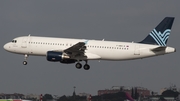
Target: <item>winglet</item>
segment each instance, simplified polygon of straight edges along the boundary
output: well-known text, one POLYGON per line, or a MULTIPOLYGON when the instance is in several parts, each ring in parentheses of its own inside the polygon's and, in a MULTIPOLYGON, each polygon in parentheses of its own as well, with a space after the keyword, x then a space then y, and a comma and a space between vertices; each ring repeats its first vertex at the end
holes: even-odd
POLYGON ((83 43, 85 43, 86 46, 89 40, 87 40, 83 43))

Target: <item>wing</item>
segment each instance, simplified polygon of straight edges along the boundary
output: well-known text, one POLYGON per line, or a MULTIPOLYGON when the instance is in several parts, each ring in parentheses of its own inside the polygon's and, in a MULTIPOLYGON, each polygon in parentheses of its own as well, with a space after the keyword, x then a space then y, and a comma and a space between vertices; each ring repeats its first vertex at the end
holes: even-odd
POLYGON ((78 43, 62 51, 65 53, 71 58, 74 59, 74 58, 77 59, 78 58, 85 59, 88 57, 84 54, 86 49, 85 43, 86 44, 85 42, 78 42, 78 43))
POLYGON ((76 44, 71 47, 68 48, 63 51, 68 54, 75 53, 84 53, 84 52, 86 49, 85 43, 84 42, 80 42, 76 44))
MULTIPOLYGON (((87 41, 83 42, 79 42, 76 44, 64 50, 63 49, 63 54, 65 58, 69 59, 82 60, 88 60, 86 59, 90 60, 101 59, 101 57, 95 54, 91 53, 87 53, 84 51, 88 48, 86 47, 87 41)), ((56 51, 58 51, 57 49, 56 51)))

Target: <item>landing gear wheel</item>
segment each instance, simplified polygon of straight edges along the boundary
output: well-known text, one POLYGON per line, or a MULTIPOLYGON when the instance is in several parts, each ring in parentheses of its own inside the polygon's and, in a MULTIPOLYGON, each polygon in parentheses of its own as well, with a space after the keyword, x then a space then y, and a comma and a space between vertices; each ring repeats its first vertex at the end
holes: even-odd
POLYGON ((78 63, 75 65, 77 69, 81 69, 82 68, 82 64, 80 63, 78 63))
POLYGON ((91 67, 87 64, 85 64, 83 68, 86 70, 89 70, 90 68, 91 67))
POLYGON ((23 65, 27 65, 27 61, 23 61, 23 65))

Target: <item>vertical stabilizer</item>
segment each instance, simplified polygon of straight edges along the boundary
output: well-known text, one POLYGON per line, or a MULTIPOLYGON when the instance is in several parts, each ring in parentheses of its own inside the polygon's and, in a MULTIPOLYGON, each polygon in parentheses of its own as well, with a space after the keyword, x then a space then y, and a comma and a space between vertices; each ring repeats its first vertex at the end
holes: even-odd
POLYGON ((146 38, 142 41, 139 43, 149 44, 153 44, 161 46, 166 46, 171 30, 172 25, 174 20, 174 17, 165 17, 159 24, 156 28, 152 30, 146 38))

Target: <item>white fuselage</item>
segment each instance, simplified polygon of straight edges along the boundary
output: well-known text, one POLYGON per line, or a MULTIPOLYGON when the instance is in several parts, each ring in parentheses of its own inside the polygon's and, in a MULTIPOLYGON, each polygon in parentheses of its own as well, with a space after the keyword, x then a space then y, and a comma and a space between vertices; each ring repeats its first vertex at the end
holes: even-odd
POLYGON ((150 50, 159 47, 158 45, 141 44, 139 43, 122 42, 98 40, 75 39, 63 38, 44 37, 30 36, 22 36, 24 37, 19 37, 15 38, 16 42, 10 42, 4 45, 4 49, 10 52, 20 54, 25 54, 39 56, 46 56, 47 52, 50 51, 55 51, 64 52, 62 51, 70 47, 79 42, 86 42, 86 46, 87 48, 85 51, 85 55, 87 56, 87 60, 95 60, 99 59, 104 60, 126 60, 144 58, 154 56, 161 55, 169 53, 175 52, 175 48, 169 47, 168 46, 165 50, 156 52, 150 50))

